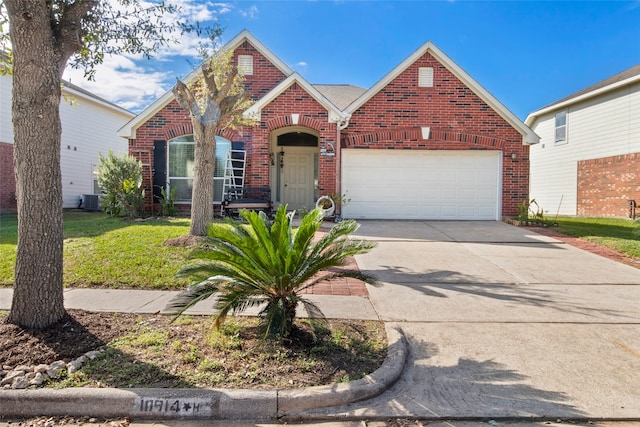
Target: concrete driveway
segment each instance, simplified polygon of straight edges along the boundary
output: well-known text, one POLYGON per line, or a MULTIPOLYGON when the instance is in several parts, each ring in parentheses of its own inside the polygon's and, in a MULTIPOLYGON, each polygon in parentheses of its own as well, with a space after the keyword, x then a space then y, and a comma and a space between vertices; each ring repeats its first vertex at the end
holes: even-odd
POLYGON ((640 270, 609 260, 526 230, 498 222, 382 221, 363 221, 358 236, 378 241, 378 247, 368 254, 356 257, 359 267, 377 275, 383 283, 378 287, 369 287, 370 298, 381 319, 404 331, 411 345, 411 358, 401 380, 392 389, 376 399, 331 411, 331 416, 386 417, 413 415, 428 418, 472 418, 617 419, 640 419, 640 270))

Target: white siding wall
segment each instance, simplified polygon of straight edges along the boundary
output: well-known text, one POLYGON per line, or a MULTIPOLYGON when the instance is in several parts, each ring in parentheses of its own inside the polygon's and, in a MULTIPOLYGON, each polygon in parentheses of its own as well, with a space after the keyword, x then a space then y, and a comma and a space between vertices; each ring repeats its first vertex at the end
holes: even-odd
POLYGON ((567 108, 567 143, 560 145, 554 144, 555 119, 555 111, 538 118, 531 128, 541 137, 539 144, 531 146, 530 152, 531 162, 530 194, 548 214, 555 215, 560 205, 560 214, 575 215, 577 207, 577 161, 640 152, 640 82, 587 100, 567 108))
POLYGON ((128 152, 128 143, 126 139, 117 136, 117 131, 133 116, 101 105, 90 100, 73 95, 73 105, 63 99, 60 109, 62 128, 61 163, 63 191, 63 207, 68 208, 77 207, 82 194, 93 194, 93 166, 99 163, 98 157, 99 153, 106 155, 109 149, 118 154, 128 152))
POLYGON ((0 75, 0 142, 13 143, 13 134, 11 118, 11 104, 12 78, 7 75, 0 75))
MULTIPOLYGON (((73 208, 77 207, 82 194, 93 194, 92 183, 92 171, 93 165, 98 163, 98 153, 106 154, 109 148, 118 153, 128 153, 128 140, 117 136, 118 129, 128 122, 135 115, 115 108, 108 107, 83 95, 71 95, 65 90, 66 95, 73 100, 73 105, 63 99, 60 106, 60 110, 62 126, 61 157, 63 204, 64 208, 73 208)), ((0 141, 9 143, 13 143, 13 133, 11 119, 11 101, 12 77, 0 75, 0 141)))

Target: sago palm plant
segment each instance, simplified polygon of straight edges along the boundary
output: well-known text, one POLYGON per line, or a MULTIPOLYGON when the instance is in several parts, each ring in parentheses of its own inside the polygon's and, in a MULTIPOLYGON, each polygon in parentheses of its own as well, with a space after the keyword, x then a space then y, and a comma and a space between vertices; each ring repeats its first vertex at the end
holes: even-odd
POLYGON ((194 277, 201 281, 176 296, 167 307, 179 316, 191 306, 215 294, 217 298, 214 326, 219 327, 231 311, 241 312, 251 306, 264 305, 259 314, 263 338, 287 337, 292 330, 298 304, 303 304, 311 318, 318 319, 324 318, 320 309, 312 302, 302 297, 301 291, 321 281, 342 277, 356 278, 371 284, 377 284, 374 277, 356 270, 343 269, 331 270, 325 275, 317 274, 331 268, 344 265, 347 257, 367 252, 375 246, 374 242, 346 238, 360 226, 353 220, 343 221, 333 226, 324 236, 314 240, 314 236, 322 224, 323 214, 321 209, 312 210, 302 218, 298 227, 294 228, 292 223, 293 213, 287 214, 285 206, 279 206, 272 223, 263 212, 242 211, 241 215, 248 224, 243 224, 233 221, 229 224, 219 223, 211 224, 208 230, 208 249, 196 253, 197 262, 181 270, 180 275, 194 277))

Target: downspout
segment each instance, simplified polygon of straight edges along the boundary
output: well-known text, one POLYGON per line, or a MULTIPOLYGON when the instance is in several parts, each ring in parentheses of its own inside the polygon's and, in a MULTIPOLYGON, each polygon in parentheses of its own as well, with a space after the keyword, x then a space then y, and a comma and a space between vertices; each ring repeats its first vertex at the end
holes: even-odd
MULTIPOLYGON (((342 200, 341 184, 341 130, 345 129, 349 125, 350 115, 348 115, 340 118, 336 123, 336 143, 335 147, 336 169, 336 188, 335 192, 336 196, 342 200)), ((340 216, 341 214, 341 202, 337 207, 337 215, 340 216)))

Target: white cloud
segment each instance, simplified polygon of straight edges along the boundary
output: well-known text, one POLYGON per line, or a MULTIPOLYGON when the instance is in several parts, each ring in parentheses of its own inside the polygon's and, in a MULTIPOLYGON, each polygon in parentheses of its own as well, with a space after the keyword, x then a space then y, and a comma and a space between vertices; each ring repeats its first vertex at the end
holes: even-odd
MULTIPOLYGON (((200 61, 198 50, 200 43, 207 43, 208 39, 193 32, 176 36, 176 42, 163 46, 154 53, 150 61, 143 59, 141 55, 129 55, 105 57, 104 62, 96 66, 94 80, 89 82, 84 78, 83 71, 69 67, 65 70, 64 79, 97 95, 132 111, 138 112, 172 87, 177 76, 172 69, 171 62, 180 62, 184 64, 190 61, 197 65, 200 61), (159 71, 164 68, 170 71, 159 71)), ((228 3, 201 3, 196 0, 172 0, 172 4, 180 8, 179 14, 161 16, 159 21, 171 24, 179 21, 189 23, 212 21, 217 16, 231 11, 232 5, 228 3)), ((112 0, 114 7, 126 14, 125 7, 118 2, 112 0)), ((142 1, 139 6, 151 6, 150 2, 142 1)))
MULTIPOLYGON (((198 22, 203 28, 211 24, 220 15, 228 12, 231 6, 227 3, 208 3, 197 0, 169 0, 166 4, 177 7, 178 11, 174 13, 166 13, 160 16, 154 16, 152 20, 157 21, 157 26, 173 27, 178 22, 194 25, 198 22)), ((174 39, 174 42, 161 47, 153 56, 155 61, 164 61, 167 57, 182 56, 198 58, 198 47, 200 43, 205 43, 209 41, 205 33, 199 35, 194 31, 182 34, 176 32, 169 34, 165 33, 168 39, 174 39)), ((138 17, 133 11, 134 5, 122 5, 118 0, 109 0, 115 10, 120 11, 123 16, 129 17, 130 23, 135 25, 135 21, 138 17)), ((157 5, 148 0, 142 0, 134 6, 140 10, 150 10, 157 5)))
POLYGON ((293 65, 294 70, 295 70, 301 73, 305 71, 307 69, 308 63, 304 61, 300 61, 293 65))
POLYGON ((94 81, 89 81, 84 78, 82 70, 68 68, 65 72, 63 78, 68 81, 116 104, 135 112, 139 111, 169 89, 173 83, 175 77, 170 73, 159 72, 136 64, 133 60, 121 56, 105 58, 105 62, 97 67, 94 81))
POLYGON ((172 0, 171 3, 177 6, 180 10, 179 15, 188 22, 201 22, 208 21, 214 18, 216 14, 214 10, 210 9, 206 3, 200 3, 189 0, 172 0))
POLYGON ((233 9, 233 5, 230 3, 221 2, 217 3, 212 3, 211 6, 218 9, 218 14, 222 15, 223 14, 230 13, 233 9))
POLYGON ((257 18, 259 11, 257 6, 256 5, 252 5, 252 6, 246 9, 243 9, 239 10, 239 14, 244 17, 251 19, 257 19, 257 18))

